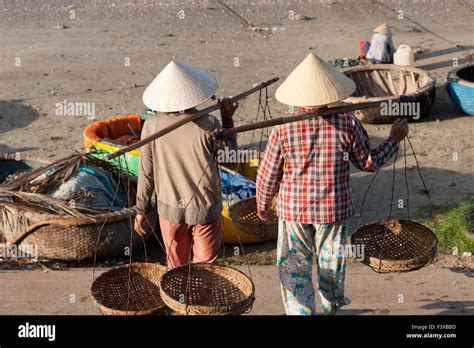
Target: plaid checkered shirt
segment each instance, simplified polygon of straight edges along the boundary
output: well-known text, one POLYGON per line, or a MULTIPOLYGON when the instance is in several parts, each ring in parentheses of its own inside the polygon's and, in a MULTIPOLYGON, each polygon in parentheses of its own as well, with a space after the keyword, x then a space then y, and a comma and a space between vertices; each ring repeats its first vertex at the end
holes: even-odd
MULTIPOLYGON (((375 149, 371 149, 367 133, 358 119, 351 112, 295 122, 274 127, 270 135, 263 158, 258 170, 257 183, 257 205, 259 210, 268 210, 274 196, 277 196, 276 203, 279 218, 286 221, 304 223, 327 223, 345 220, 354 215, 354 206, 350 181, 349 161, 360 170, 372 172, 387 162, 398 149, 398 143, 390 137, 375 149)), ((300 112, 308 111, 303 108, 300 112)))

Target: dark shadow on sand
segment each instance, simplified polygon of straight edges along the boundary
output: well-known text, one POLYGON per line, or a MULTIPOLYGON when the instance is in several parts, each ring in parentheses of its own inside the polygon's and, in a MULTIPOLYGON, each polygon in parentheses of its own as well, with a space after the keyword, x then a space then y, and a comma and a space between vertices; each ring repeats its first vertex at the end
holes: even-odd
POLYGON ((417 61, 436 57, 449 54, 466 52, 469 50, 474 49, 474 46, 460 46, 458 47, 452 46, 450 47, 438 50, 434 50, 429 52, 417 54, 416 59, 417 61))
POLYGON ((474 315, 474 301, 470 300, 464 301, 439 301, 431 303, 425 305, 420 307, 424 309, 438 309, 441 311, 435 314, 437 315, 460 315, 458 314, 467 315, 474 315))
POLYGON ((32 123, 37 119, 39 115, 38 111, 34 108, 21 102, 17 101, 4 101, 0 100, 0 133, 4 133, 10 131, 14 129, 26 127, 32 123))
POLYGON ((465 276, 470 278, 474 278, 474 269, 469 267, 452 267, 448 269, 451 271, 460 274, 464 274, 465 276))

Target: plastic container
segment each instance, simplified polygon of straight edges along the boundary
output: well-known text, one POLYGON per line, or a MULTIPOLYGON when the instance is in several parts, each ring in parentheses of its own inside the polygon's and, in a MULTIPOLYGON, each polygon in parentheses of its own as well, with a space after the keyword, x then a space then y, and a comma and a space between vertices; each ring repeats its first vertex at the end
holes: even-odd
POLYGON ((413 48, 407 45, 400 45, 394 54, 394 63, 395 65, 404 66, 414 66, 415 64, 415 54, 413 48))

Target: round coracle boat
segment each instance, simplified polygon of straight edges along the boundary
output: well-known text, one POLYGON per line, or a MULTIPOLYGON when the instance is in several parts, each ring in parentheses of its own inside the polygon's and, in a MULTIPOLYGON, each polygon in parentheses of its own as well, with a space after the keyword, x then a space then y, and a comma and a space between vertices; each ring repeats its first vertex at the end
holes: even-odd
MULTIPOLYGON (((86 127, 83 132, 83 142, 86 149, 91 150, 96 150, 98 158, 103 159, 107 155, 118 151, 140 139, 141 131, 146 115, 131 114, 102 120, 95 122, 86 127)), ((129 152, 111 161, 115 163, 134 176, 138 176, 140 156, 140 150, 138 149, 129 152)))
POLYGON ((452 70, 448 74, 447 80, 448 84, 447 87, 449 95, 454 104, 458 107, 465 113, 471 116, 474 116, 474 63, 469 64, 458 67, 452 70))
POLYGON ((391 99, 397 99, 402 95, 409 97, 411 101, 405 110, 399 110, 398 114, 394 113, 389 113, 381 107, 375 107, 367 109, 355 111, 355 115, 364 123, 393 123, 395 116, 407 116, 411 119, 415 120, 421 118, 426 117, 434 102, 435 98, 435 91, 436 79, 432 73, 418 68, 406 66, 399 66, 387 64, 378 65, 372 64, 351 68, 343 71, 345 75, 352 79, 356 84, 356 90, 353 95, 345 99, 343 103, 353 103, 376 102, 391 99), (407 115, 402 113, 410 113, 407 115))

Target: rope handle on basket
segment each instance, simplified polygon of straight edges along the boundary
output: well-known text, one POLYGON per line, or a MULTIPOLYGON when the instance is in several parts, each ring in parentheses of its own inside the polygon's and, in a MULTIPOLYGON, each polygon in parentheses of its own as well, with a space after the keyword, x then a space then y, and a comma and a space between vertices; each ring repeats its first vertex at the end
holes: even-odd
POLYGON ((403 146, 404 166, 404 174, 406 190, 407 200, 407 216, 408 220, 411 220, 409 204, 410 204, 410 192, 408 183, 407 170, 407 162, 406 147, 407 149, 406 143, 406 139, 404 139, 403 142, 403 146))
POLYGON ((428 198, 432 211, 432 217, 436 227, 438 225, 438 221, 435 207, 434 207, 430 194, 430 190, 428 189, 426 184, 421 173, 421 171, 417 157, 410 139, 408 136, 406 138, 409 144, 411 149, 414 156, 415 161, 418 173, 421 181, 423 185, 424 190, 423 194, 425 194, 428 198))
MULTIPOLYGON (((265 94, 264 98, 262 95, 262 90, 259 91, 257 114, 255 120, 256 123, 262 110, 263 119, 267 121, 267 112, 270 119, 272 119, 271 111, 268 102, 269 99, 268 94, 268 89, 269 88, 265 87, 265 94), (263 105, 262 101, 262 96, 266 101, 263 105)), ((244 261, 247 267, 248 273, 251 280, 253 283, 253 279, 249 260, 248 256, 245 251, 238 229, 234 222, 232 221, 232 226, 237 237, 241 251, 242 250, 244 261)), ((260 138, 259 143, 259 153, 258 159, 260 163, 262 152, 263 134, 264 128, 261 128, 260 138)), ((226 187, 224 186, 226 197, 227 195, 228 207, 229 215, 230 215, 229 207, 232 203, 232 192, 228 192, 226 187)), ((241 165, 240 161, 238 163, 236 171, 225 169, 240 176, 239 171, 241 165)), ((255 134, 256 129, 253 129, 251 139, 249 143, 252 145, 255 134)), ((265 226, 265 222, 260 220, 260 226, 265 226)), ((224 251, 224 259, 225 257, 225 249, 224 251)), ((220 166, 218 170, 221 170, 220 166)), ((232 191, 232 184, 231 189, 232 191)))
POLYGON ((396 163, 398 156, 398 147, 397 150, 396 150, 393 162, 392 177, 391 197, 390 202, 390 207, 388 216, 387 220, 390 220, 392 215, 393 203, 394 193, 395 185, 396 167, 396 163))
MULTIPOLYGON (((393 203, 394 192, 395 182, 396 166, 396 162, 398 155, 398 148, 395 154, 394 160, 393 162, 392 179, 391 198, 390 203, 390 207, 388 216, 387 220, 388 222, 391 218, 393 203)), ((379 265, 378 270, 380 272, 382 264, 381 259, 382 254, 385 244, 386 238, 388 231, 389 230, 385 229, 381 245, 377 257, 379 261, 379 265)))
MULTIPOLYGON (((249 308, 245 311, 244 310, 243 314, 250 314, 248 313, 252 312, 253 308, 254 301, 253 301, 249 308)), ((254 299, 255 301, 255 296, 254 299)))
MULTIPOLYGON (((253 279, 249 260, 248 256, 245 252, 236 224, 232 223, 236 234, 238 238, 240 248, 242 252, 246 265, 248 269, 249 277, 253 284, 253 279)), ((258 118, 259 112, 261 109, 264 115, 264 119, 266 119, 266 112, 268 111, 271 119, 271 113, 269 109, 268 102, 268 91, 265 87, 265 104, 266 105, 262 106, 262 93, 260 89, 259 94, 259 106, 257 112, 257 120, 258 118)), ((188 307, 188 303, 189 285, 191 278, 191 268, 192 264, 191 260, 192 252, 190 252, 188 262, 188 270, 185 294, 186 301, 185 306, 185 314, 187 315, 189 312, 188 307)), ((228 207, 231 203, 232 193, 228 192, 226 187, 224 186, 225 193, 227 197, 228 203, 228 207)), ((238 169, 241 167, 239 162, 236 171, 229 170, 230 173, 234 174, 238 174, 238 169)), ((216 142, 214 142, 214 151, 213 155, 216 155, 217 146, 216 142)), ((191 251, 193 247, 193 238, 191 238, 190 247, 191 251)), ((261 148, 263 132, 263 127, 262 132, 260 140, 260 150, 261 148)), ((223 169, 217 164, 217 169, 219 172, 223 169)), ((252 134, 252 143, 255 131, 252 134)), ((224 248, 224 260, 225 258, 225 246, 224 248)), ((198 186, 194 193, 196 194, 198 186)), ((189 204, 190 200, 186 206, 189 204)), ((260 153, 259 158, 260 160, 260 153)))
MULTIPOLYGON (((405 182, 407 193, 407 214, 408 220, 411 220, 409 204, 410 200, 409 201, 410 194, 408 182, 407 171, 406 139, 410 145, 413 154, 415 159, 418 172, 426 193, 430 201, 430 203, 433 209, 433 218, 434 216, 434 208, 432 204, 428 189, 422 177, 421 172, 417 158, 410 140, 407 135, 403 143, 404 168, 404 172, 405 182)), ((364 194, 361 205, 359 221, 359 228, 362 224, 363 212, 364 207, 366 198, 371 187, 373 183, 381 168, 381 165, 377 170, 367 188, 364 194)), ((392 178, 391 198, 390 203, 390 207, 389 214, 387 220, 391 219, 392 210, 394 193, 396 161, 398 157, 398 150, 397 148, 393 165, 392 178)))
POLYGON ((361 203, 361 207, 359 215, 359 226, 360 228, 362 224, 363 214, 363 210, 366 198, 369 191, 375 179, 380 171, 381 166, 379 166, 379 167, 376 171, 369 184, 366 191, 365 192, 361 203))
MULTIPOLYGON (((407 212, 408 220, 411 220, 410 214, 409 203, 409 186, 408 184, 407 169, 406 142, 407 140, 414 156, 418 173, 424 188, 424 194, 426 194, 429 200, 430 205, 432 209, 432 215, 435 225, 437 225, 437 219, 435 209, 431 199, 430 193, 422 176, 421 171, 417 157, 410 139, 407 135, 404 139, 403 147, 404 159, 404 171, 405 181, 407 196, 407 212)), ((398 155, 398 149, 397 149, 393 163, 392 178, 391 198, 390 203, 390 208, 388 216, 387 221, 391 219, 392 210, 393 206, 393 202, 395 182, 396 168, 396 162, 398 155)), ((376 172, 371 181, 364 195, 361 207, 359 223, 360 228, 362 221, 362 216, 363 208, 367 194, 371 187, 381 167, 379 167, 376 172)), ((385 242, 387 233, 387 229, 384 234, 378 255, 379 263, 379 272, 382 265, 380 258, 381 257, 385 242)))

